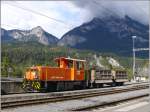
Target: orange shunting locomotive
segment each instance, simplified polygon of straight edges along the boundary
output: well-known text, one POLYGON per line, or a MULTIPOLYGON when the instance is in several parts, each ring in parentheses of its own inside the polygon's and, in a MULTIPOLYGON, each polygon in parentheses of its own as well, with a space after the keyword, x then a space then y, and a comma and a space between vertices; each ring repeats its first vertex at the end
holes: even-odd
POLYGON ((43 66, 39 66, 29 67, 26 71, 24 78, 23 84, 23 88, 28 91, 58 91, 76 89, 89 87, 88 88, 98 87, 102 87, 104 83, 105 84, 106 84, 114 86, 120 86, 124 84, 124 82, 128 81, 127 72, 124 70, 112 70, 96 68, 88 69, 87 71, 86 64, 86 60, 75 59, 71 58, 59 57, 61 58, 56 58, 55 60, 57 63, 57 67, 43 66))
POLYGON ((36 66, 28 68, 26 71, 24 78, 25 79, 23 84, 23 88, 25 88, 29 90, 65 90, 72 89, 75 87, 81 87, 84 85, 85 75, 85 60, 81 60, 77 59, 67 58, 62 57, 60 58, 56 58, 55 61, 56 61, 58 66, 57 67, 43 66, 36 66))

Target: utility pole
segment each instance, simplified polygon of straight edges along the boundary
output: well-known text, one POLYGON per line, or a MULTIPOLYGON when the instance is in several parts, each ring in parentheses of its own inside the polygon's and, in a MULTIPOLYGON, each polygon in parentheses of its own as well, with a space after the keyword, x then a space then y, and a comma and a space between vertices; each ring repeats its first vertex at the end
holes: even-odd
MULTIPOLYGON (((133 44, 133 80, 135 81, 136 80, 135 73, 135 52, 142 51, 149 51, 150 49, 150 48, 135 48, 135 40, 136 36, 132 36, 133 44)), ((150 53, 149 56, 150 58, 150 53)), ((150 61, 149 60, 149 62, 150 62, 150 61)))
POLYGON ((133 44, 133 80, 135 80, 135 48, 134 43, 135 41, 133 40, 137 37, 136 36, 132 36, 133 44))

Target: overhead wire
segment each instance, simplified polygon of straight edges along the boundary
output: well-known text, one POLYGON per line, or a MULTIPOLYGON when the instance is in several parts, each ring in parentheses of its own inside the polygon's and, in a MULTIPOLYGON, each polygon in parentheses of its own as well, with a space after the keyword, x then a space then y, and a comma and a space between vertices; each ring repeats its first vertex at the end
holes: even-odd
POLYGON ((110 12, 108 13, 119 17, 120 15, 113 11, 107 8, 95 0, 93 0, 93 3, 99 7, 99 6, 103 8, 104 9, 106 10, 104 11, 110 12))
POLYGON ((26 8, 20 4, 18 6, 17 3, 18 2, 15 2, 16 4, 11 4, 7 2, 6 4, 7 4, 14 7, 27 11, 37 15, 45 17, 58 23, 60 23, 64 25, 64 26, 69 28, 75 26, 73 25, 65 22, 65 21, 51 17, 47 15, 40 12, 35 11, 28 8, 26 8))

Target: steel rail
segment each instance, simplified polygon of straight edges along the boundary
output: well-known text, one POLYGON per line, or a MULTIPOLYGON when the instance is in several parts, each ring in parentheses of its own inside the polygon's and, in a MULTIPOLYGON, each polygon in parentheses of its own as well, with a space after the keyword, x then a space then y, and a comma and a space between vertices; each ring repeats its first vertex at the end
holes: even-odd
POLYGON ((15 101, 5 102, 1 102, 1 108, 3 108, 1 109, 14 107, 21 106, 35 104, 47 103, 54 102, 63 101, 77 99, 91 97, 99 96, 104 95, 115 94, 125 92, 138 90, 145 89, 146 89, 150 86, 147 84, 143 85, 136 85, 129 88, 117 88, 104 91, 98 91, 82 93, 69 94, 61 96, 57 96, 57 95, 52 97, 44 98, 37 99, 25 100, 15 101))

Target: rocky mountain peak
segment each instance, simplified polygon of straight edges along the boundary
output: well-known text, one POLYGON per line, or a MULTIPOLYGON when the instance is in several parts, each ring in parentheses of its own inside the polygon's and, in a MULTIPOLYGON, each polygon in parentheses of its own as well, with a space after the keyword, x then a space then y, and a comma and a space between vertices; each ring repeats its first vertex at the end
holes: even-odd
POLYGON ((58 45, 70 46, 76 48, 83 49, 87 49, 104 52, 113 52, 124 55, 129 54, 131 54, 132 44, 132 40, 131 36, 134 35, 136 35, 138 39, 136 41, 136 47, 148 47, 148 31, 149 27, 133 19, 128 16, 122 17, 109 16, 105 18, 94 18, 90 21, 81 25, 81 26, 75 28, 63 35, 63 36, 58 43, 58 45))
POLYGON ((44 29, 40 26, 38 26, 33 28, 32 27, 31 31, 40 31, 44 32, 44 29))
POLYGON ((45 32, 41 26, 38 26, 36 27, 31 30, 31 34, 34 34, 38 36, 36 37, 41 37, 43 34, 45 32))
POLYGON ((26 42, 31 41, 35 41, 45 45, 56 44, 58 40, 55 36, 52 35, 45 31, 44 30, 41 26, 36 26, 38 27, 33 28, 30 30, 15 30, 17 29, 11 30, 3 30, 2 38, 5 36, 5 39, 7 39, 6 37, 10 37, 16 40, 17 41, 24 41, 26 42))

